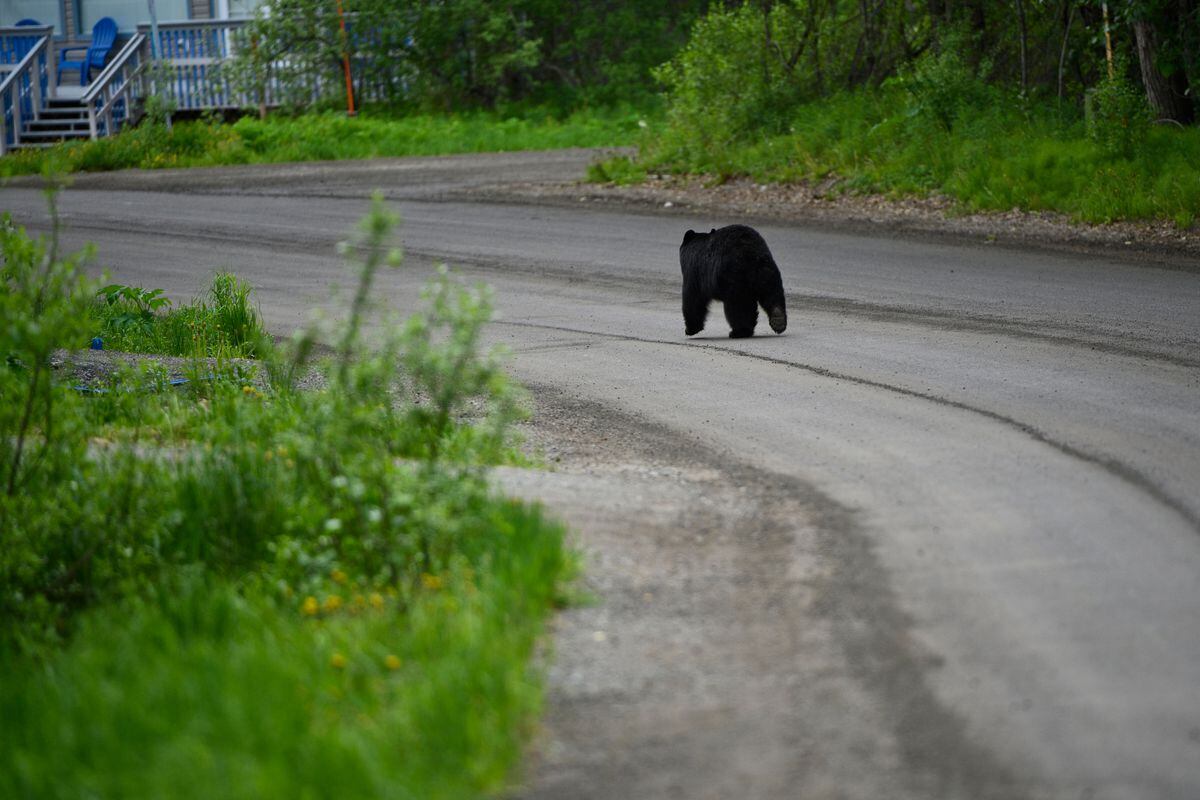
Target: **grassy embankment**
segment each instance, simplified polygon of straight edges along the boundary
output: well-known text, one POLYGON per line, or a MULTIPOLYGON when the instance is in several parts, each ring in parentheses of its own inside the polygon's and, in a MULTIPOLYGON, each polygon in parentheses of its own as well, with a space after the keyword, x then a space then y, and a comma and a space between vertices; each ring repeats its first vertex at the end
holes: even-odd
POLYGON ((492 494, 485 466, 517 457, 509 435, 520 397, 493 357, 478 350, 488 297, 441 274, 427 285, 425 309, 367 346, 362 333, 373 275, 390 257, 384 242, 390 222, 378 206, 364 227, 361 288, 346 324, 330 332, 337 356, 313 366, 311 331, 276 349, 264 335, 244 283, 218 275, 207 298, 169 312, 153 292, 101 290, 79 272, 82 255, 55 258, 50 244, 32 240, 6 220, 0 223, 0 354, 0 715, 0 797, 474 797, 504 785, 540 708, 540 677, 532 655, 546 614, 560 600, 573 567, 560 528, 531 507, 492 494), (47 368, 54 348, 81 344, 98 333, 125 347, 218 356, 192 365, 190 382, 171 388, 161 367, 126 370, 89 393, 47 368), (300 391, 293 378, 315 367, 327 388, 300 391), (254 373, 230 355, 258 355, 254 373))
POLYGON ((1200 213, 1200 130, 1137 123, 1129 134, 1120 128, 1095 135, 1078 112, 1061 112, 1053 105, 1021 107, 1013 101, 943 113, 905 89, 845 94, 803 106, 790 113, 778 132, 731 133, 717 124, 706 127, 681 115, 669 114, 667 123, 653 125, 642 140, 640 158, 614 160, 593 167, 589 176, 593 181, 640 182, 649 173, 704 174, 717 181, 745 175, 761 182, 834 181, 831 191, 909 196, 945 195, 958 203, 962 211, 1012 209, 1057 211, 1087 222, 1165 219, 1184 229, 1194 224, 1200 213))
POLYGON ((68 172, 144 168, 185 167, 423 155, 625 145, 634 143, 643 114, 628 107, 578 111, 565 116, 536 110, 510 114, 479 112, 393 116, 383 111, 367 111, 352 119, 339 112, 315 112, 293 117, 277 115, 261 120, 247 116, 232 124, 204 121, 180 121, 169 130, 143 124, 109 139, 60 145, 46 150, 20 151, 0 159, 0 177, 40 173, 51 163, 55 170, 68 172))

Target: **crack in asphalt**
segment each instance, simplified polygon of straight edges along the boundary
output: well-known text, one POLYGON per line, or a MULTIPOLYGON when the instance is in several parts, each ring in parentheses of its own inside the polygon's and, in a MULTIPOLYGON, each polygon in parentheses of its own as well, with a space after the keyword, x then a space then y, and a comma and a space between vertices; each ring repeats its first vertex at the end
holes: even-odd
MULTIPOLYGON (((790 307, 846 314, 880 322, 917 324, 939 330, 994 334, 1020 340, 1038 342, 1059 346, 1081 348, 1113 355, 1150 360, 1188 369, 1200 369, 1200 359, 1110 341, 1114 335, 1065 325, 1051 325, 1033 322, 1023 323, 999 316, 975 314, 959 311, 946 311, 924 307, 903 307, 833 296, 787 292, 786 297, 790 307)), ((543 265, 520 267, 503 260, 466 256, 442 251, 406 248, 405 254, 467 266, 484 271, 578 282, 583 277, 579 271, 543 265)), ((650 288, 677 296, 678 282, 647 276, 635 276, 589 269, 585 277, 590 285, 614 288, 650 288)), ((1183 341, 1171 343, 1181 348, 1200 349, 1200 341, 1183 341)))
POLYGON ((699 349, 776 364, 825 378, 844 381, 978 415, 1016 430, 1037 442, 1052 448, 1067 456, 1097 467, 1137 489, 1177 514, 1200 535, 1200 515, 1156 484, 1139 470, 1114 458, 1094 454, 1055 438, 1034 426, 1004 414, 956 400, 826 368, 713 344, 656 339, 537 323, 495 320, 491 324, 549 330, 640 343, 699 349))
MULTIPOLYGON (((1087 349, 1112 355, 1150 360, 1188 369, 1200 369, 1200 359, 1114 341, 1119 336, 1137 341, 1134 336, 1087 330, 1081 327, 1030 322, 1024 323, 1003 317, 921 307, 903 307, 833 296, 788 292, 787 299, 793 307, 848 314, 879 322, 911 323, 940 330, 992 334, 1020 340, 1087 349)), ((578 270, 564 269, 545 264, 521 267, 504 260, 405 246, 405 254, 509 275, 532 276, 578 282, 584 277, 590 285, 611 288, 639 287, 677 293, 675 282, 649 276, 638 276, 591 270, 583 277, 578 270)), ((309 228, 289 228, 286 236, 245 236, 230 232, 174 229, 167 235, 115 219, 64 218, 71 228, 108 232, 119 231, 149 236, 234 243, 276 250, 283 249, 311 254, 313 245, 335 246, 346 237, 316 234, 309 228)), ((1200 342, 1184 340, 1170 343, 1184 349, 1200 349, 1200 342)))
MULTIPOLYGON (((979 415, 1007 426, 1068 456, 1097 467, 1131 485, 1178 514, 1192 528, 1200 534, 1200 515, 1156 484, 1142 472, 1114 458, 1093 454, 1057 439, 1031 425, 1004 414, 940 396, 812 365, 709 344, 682 342, 540 324, 498 320, 494 324, 546 329, 613 339, 675 346, 696 347, 773 363, 832 379, 843 380, 979 415)), ((906 309, 841 298, 822 297, 792 293, 787 296, 793 305, 808 305, 884 321, 898 319, 941 329, 985 332, 1065 346, 1086 348, 1111 354, 1153 360, 1185 368, 1200 368, 1200 361, 1159 352, 1150 352, 1111 342, 1077 340, 1064 335, 1040 332, 1013 326, 1011 322, 990 317, 926 309, 906 309)), ((476 268, 508 274, 555 278, 577 282, 585 279, 589 285, 638 286, 673 291, 673 283, 651 278, 590 271, 586 274, 543 266, 517 267, 503 261, 435 251, 405 248, 407 254, 426 258, 448 260, 476 268)), ((311 243, 232 235, 228 233, 174 230, 170 237, 227 241, 311 252, 311 243)), ((72 220, 72 227, 110 231, 115 228, 144 235, 163 236, 142 226, 123 225, 107 219, 100 223, 72 220)))
MULTIPOLYGON (((821 367, 714 345, 656 339, 532 323, 496 320, 494 324, 545 329, 622 340, 674 346, 695 347, 764 361, 828 378, 846 381, 930 402, 982 416, 1012 428, 1068 456, 1097 467, 1136 488, 1176 513, 1196 532, 1200 534, 1200 515, 1156 484, 1140 471, 1114 458, 1093 454, 1055 438, 1035 427, 1010 416, 955 400, 821 367)), ((925 309, 906 309, 847 299, 788 294, 789 300, 794 306, 804 304, 885 321, 899 319, 942 329, 984 332, 1064 346, 1081 347, 1117 355, 1153 360, 1185 368, 1200 368, 1200 361, 1158 352, 1149 352, 1110 342, 1077 340, 1064 335, 1049 334, 1015 327, 1009 322, 995 318, 925 309)), ((539 267, 518 267, 496 260, 470 258, 446 252, 406 249, 407 254, 432 259, 450 260, 483 270, 577 281, 586 279, 589 285, 650 286, 665 291, 674 284, 647 277, 637 278, 600 272, 589 272, 585 277, 576 271, 539 267)), ((310 247, 293 239, 277 241, 219 233, 192 231, 173 231, 170 236, 208 240, 219 240, 275 247, 281 245, 310 253, 310 247)), ((106 220, 102 225, 72 222, 73 227, 112 231, 115 226, 106 220)), ((119 226, 122 230, 147 235, 161 235, 140 226, 119 226)))

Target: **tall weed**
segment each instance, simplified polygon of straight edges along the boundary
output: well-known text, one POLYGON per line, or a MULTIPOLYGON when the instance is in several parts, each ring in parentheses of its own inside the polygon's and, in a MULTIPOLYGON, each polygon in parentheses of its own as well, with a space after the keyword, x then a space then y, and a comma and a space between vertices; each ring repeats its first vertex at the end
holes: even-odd
MULTIPOLYGON (((33 240, 7 222, 4 226, 0 386, 0 656, 0 796, 246 796, 467 797, 502 787, 540 703, 540 681, 530 663, 545 613, 559 598, 573 567, 559 527, 534 509, 493 495, 485 466, 511 457, 510 421, 519 413, 519 393, 480 344, 488 297, 441 272, 430 286, 426 309, 405 325, 387 324, 376 340, 359 335, 374 312, 367 291, 351 311, 335 358, 310 365, 312 330, 285 348, 263 350, 268 376, 205 364, 206 378, 172 390, 160 368, 121 372, 99 393, 83 394, 47 368, 49 351, 80 340, 99 285, 81 276, 80 256, 59 257, 54 240, 33 240), (288 380, 315 368, 326 388, 299 392, 288 380)), ((391 222, 377 199, 361 240, 363 287, 388 262, 391 222)), ((248 290, 233 277, 218 276, 210 302, 227 310, 231 328, 247 322, 248 290)))
POLYGON ((1055 105, 997 97, 990 103, 960 102, 956 82, 970 77, 935 60, 933 67, 874 91, 846 93, 796 107, 786 131, 777 134, 712 137, 672 123, 645 142, 636 164, 609 163, 592 170, 592 180, 635 179, 649 171, 752 177, 760 182, 835 179, 835 190, 918 196, 942 193, 967 210, 1008 210, 1014 208, 1063 212, 1082 221, 1101 223, 1130 219, 1166 219, 1188 228, 1200 213, 1200 180, 1194 165, 1200 162, 1200 130, 1147 126, 1138 105, 1122 90, 1096 96, 1090 123, 1055 105))
POLYGON ((95 335, 100 337, 106 349, 175 356, 239 357, 252 358, 262 354, 269 340, 257 310, 250 300, 251 286, 230 272, 218 272, 213 278, 206 298, 172 308, 173 302, 159 291, 112 283, 99 291, 99 301, 92 311, 95 335))

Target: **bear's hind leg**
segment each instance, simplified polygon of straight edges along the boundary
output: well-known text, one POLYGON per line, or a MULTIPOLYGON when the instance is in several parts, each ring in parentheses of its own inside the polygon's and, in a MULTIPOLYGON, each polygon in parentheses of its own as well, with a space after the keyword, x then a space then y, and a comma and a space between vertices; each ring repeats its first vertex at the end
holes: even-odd
POLYGON ((724 300, 724 312, 731 329, 729 338, 745 338, 753 336, 758 316, 757 302, 752 298, 731 299, 724 300))
POLYGON ((781 277, 777 269, 771 262, 770 269, 764 269, 760 274, 759 284, 757 290, 758 302, 766 312, 771 329, 777 334, 783 333, 787 326, 786 302, 781 277))
POLYGON ((683 295, 683 314, 685 322, 685 335, 691 336, 703 330, 708 312, 709 301, 696 287, 689 285, 685 285, 683 295))
POLYGON ((772 330, 778 334, 783 333, 787 326, 787 319, 786 306, 782 294, 774 298, 760 302, 767 314, 769 323, 772 330))

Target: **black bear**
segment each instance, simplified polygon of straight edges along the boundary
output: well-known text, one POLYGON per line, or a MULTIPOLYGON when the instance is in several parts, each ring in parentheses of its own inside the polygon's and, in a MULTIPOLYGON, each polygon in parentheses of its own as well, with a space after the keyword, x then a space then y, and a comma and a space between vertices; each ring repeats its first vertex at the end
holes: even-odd
POLYGON ((731 225, 702 234, 687 230, 680 248, 680 261, 683 278, 682 297, 686 336, 692 336, 704 328, 710 300, 722 300, 732 339, 753 336, 758 317, 759 304, 766 311, 771 329, 781 334, 787 326, 785 299, 780 272, 762 235, 746 225, 731 225))

